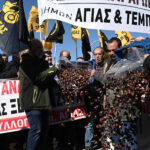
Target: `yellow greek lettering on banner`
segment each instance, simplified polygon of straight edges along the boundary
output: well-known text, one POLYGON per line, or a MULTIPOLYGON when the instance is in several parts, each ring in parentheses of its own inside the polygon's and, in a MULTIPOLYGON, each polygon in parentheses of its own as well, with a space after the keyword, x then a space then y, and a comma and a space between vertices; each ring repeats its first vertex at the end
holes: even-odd
POLYGON ((42 40, 43 48, 52 52, 53 44, 53 42, 47 42, 44 40, 42 40))
POLYGON ((28 30, 31 31, 31 23, 33 27, 33 31, 36 32, 39 28, 39 23, 38 12, 38 8, 37 8, 34 6, 32 6, 32 7, 29 14, 28 25, 28 30))
POLYGON ((6 31, 8 31, 8 28, 6 27, 5 26, 2 22, 1 20, 0 22, 0 34, 2 34, 6 31))
POLYGON ((123 46, 127 45, 131 43, 132 36, 131 35, 128 31, 115 31, 116 37, 120 39, 122 43, 122 47, 123 46))
POLYGON ((81 27, 80 27, 73 25, 72 26, 71 30, 72 36, 72 38, 75 42, 77 38, 80 38, 81 40, 81 27))
MULTIPOLYGON (((39 25, 39 21, 38 8, 34 6, 32 6, 32 7, 29 14, 28 25, 28 30, 31 31, 31 23, 33 27, 33 31, 36 32, 40 32, 39 25)), ((44 35, 47 36, 47 33, 49 20, 44 20, 41 26, 40 25, 41 29, 41 32, 44 32, 44 35)))
POLYGON ((18 10, 19 6, 18 7, 17 2, 12 3, 8 1, 7 0, 5 4, 2 9, 2 10, 5 14, 4 15, 4 20, 8 23, 13 24, 17 22, 18 22, 19 18, 19 10, 18 10), (14 11, 16 10, 12 8, 14 8, 16 7, 18 11, 16 11, 14 11))

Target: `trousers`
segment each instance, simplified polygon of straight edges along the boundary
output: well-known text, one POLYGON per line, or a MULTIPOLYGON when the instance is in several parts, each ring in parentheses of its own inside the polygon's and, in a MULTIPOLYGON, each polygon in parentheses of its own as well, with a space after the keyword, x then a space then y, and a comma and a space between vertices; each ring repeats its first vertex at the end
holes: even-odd
POLYGON ((30 127, 28 134, 27 142, 27 146, 26 150, 46 150, 48 141, 48 121, 49 115, 48 110, 28 110, 30 111, 26 111, 26 114, 30 127))

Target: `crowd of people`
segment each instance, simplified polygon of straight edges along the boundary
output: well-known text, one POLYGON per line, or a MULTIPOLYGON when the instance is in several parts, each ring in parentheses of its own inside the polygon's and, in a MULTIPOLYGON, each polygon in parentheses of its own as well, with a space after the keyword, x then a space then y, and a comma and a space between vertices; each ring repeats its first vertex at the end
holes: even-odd
MULTIPOLYGON (((43 47, 41 42, 37 39, 33 39, 30 44, 30 49, 20 53, 21 54, 13 54, 12 61, 8 62, 8 58, 6 54, 0 55, 0 78, 3 79, 12 78, 16 78, 20 79, 20 87, 19 100, 21 108, 25 111, 30 127, 27 139, 26 150, 81 150, 83 149, 88 150, 105 149, 101 147, 109 141, 111 146, 116 150, 118 149, 123 150, 138 150, 138 144, 136 135, 137 133, 137 122, 140 117, 136 112, 131 118, 125 117, 128 116, 123 113, 124 109, 120 110, 120 116, 119 120, 115 119, 114 121, 115 123, 122 122, 122 125, 114 136, 113 132, 113 124, 111 127, 112 130, 109 131, 112 136, 107 138, 105 141, 106 143, 101 143, 101 140, 97 145, 93 142, 95 137, 94 136, 97 131, 96 124, 97 126, 95 116, 99 114, 99 112, 105 108, 105 95, 108 95, 110 101, 113 103, 114 99, 114 94, 111 89, 104 89, 104 85, 107 81, 106 76, 107 71, 111 68, 116 64, 115 50, 121 47, 121 42, 118 38, 114 37, 109 40, 107 47, 107 51, 109 56, 105 59, 105 53, 104 48, 98 47, 93 50, 94 58, 94 67, 91 73, 91 80, 85 89, 91 94, 92 98, 86 97, 85 95, 85 104, 86 110, 87 115, 92 114, 88 118, 75 121, 71 121, 50 126, 49 125, 49 110, 60 105, 61 105, 60 97, 61 93, 61 89, 55 79, 55 78, 59 73, 59 67, 52 64, 52 59, 51 52, 47 51, 43 51, 43 47), (104 93, 103 98, 103 105, 99 105, 97 109, 93 106, 90 105, 100 93, 95 89, 100 89, 98 88, 102 88, 104 93), (116 146, 120 140, 122 144, 123 143, 129 143, 124 145, 121 149, 116 146), (122 141, 121 138, 123 134, 126 137, 131 136, 131 138, 126 138, 122 141)), ((62 50, 59 56, 71 61, 71 56, 69 50, 62 50)), ((146 54, 144 63, 144 67, 148 70, 150 69, 149 62, 150 56, 146 54)), ((79 57, 76 61, 84 61, 83 57, 79 57)), ((137 104, 137 112, 140 109, 137 104)), ((97 136, 101 137, 101 133, 97 134, 97 136)), ((105 128, 107 129, 108 125, 107 122, 105 128)), ((127 112, 128 114, 128 110, 124 110, 127 112)))

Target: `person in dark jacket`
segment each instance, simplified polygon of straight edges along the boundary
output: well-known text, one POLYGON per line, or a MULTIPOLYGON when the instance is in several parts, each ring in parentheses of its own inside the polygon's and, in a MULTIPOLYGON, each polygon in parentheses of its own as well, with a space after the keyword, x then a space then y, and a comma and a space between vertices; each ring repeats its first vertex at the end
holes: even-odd
POLYGON ((6 54, 2 54, 2 58, 5 64, 9 63, 8 62, 8 56, 6 54))
POLYGON ((50 67, 51 65, 52 67, 52 53, 49 51, 44 51, 45 59, 48 63, 50 67))
POLYGON ((49 115, 48 110, 52 107, 51 103, 49 87, 51 87, 51 81, 54 77, 58 71, 56 67, 49 68, 48 64, 45 60, 42 43, 38 40, 37 39, 33 39, 30 44, 30 47, 29 52, 22 55, 22 61, 20 65, 19 71, 20 79, 20 94, 19 92, 20 104, 21 108, 25 110, 26 114, 30 127, 29 134, 28 132, 27 146, 27 150, 46 150, 47 141, 48 137, 48 121, 49 115))
POLYGON ((20 61, 19 63, 19 58, 17 59, 15 59, 7 63, 5 63, 5 67, 0 73, 0 79, 14 78, 18 77, 18 73, 17 75, 19 69, 20 61))
POLYGON ((1 53, 0 55, 0 73, 3 71, 6 66, 6 65, 3 60, 2 57, 1 53))
POLYGON ((144 57, 144 59, 143 66, 145 70, 150 71, 150 55, 149 54, 145 54, 144 57))

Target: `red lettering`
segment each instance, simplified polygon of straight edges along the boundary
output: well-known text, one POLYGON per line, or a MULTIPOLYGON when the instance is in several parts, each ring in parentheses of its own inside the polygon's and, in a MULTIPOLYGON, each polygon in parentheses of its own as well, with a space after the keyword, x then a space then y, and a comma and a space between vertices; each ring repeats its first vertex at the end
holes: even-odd
POLYGON ((130 0, 129 1, 130 4, 132 2, 130 1, 134 2, 132 3, 135 4, 135 0, 130 0))
POLYGON ((20 79, 18 82, 18 94, 20 90, 20 79))
POLYGON ((16 84, 16 80, 12 81, 9 81, 9 86, 10 94, 12 94, 12 90, 15 94, 17 93, 16 84), (14 81, 14 85, 13 83, 14 81))
POLYGON ((150 0, 142 0, 142 6, 150 8, 150 0))
POLYGON ((147 0, 145 2, 145 7, 147 7, 147 0))
POLYGON ((139 4, 139 0, 129 0, 129 3, 133 2, 131 3, 136 4, 138 5, 139 4))
POLYGON ((9 93, 8 88, 6 82, 3 82, 2 93, 1 95, 4 95, 5 92, 8 96, 9 93))

